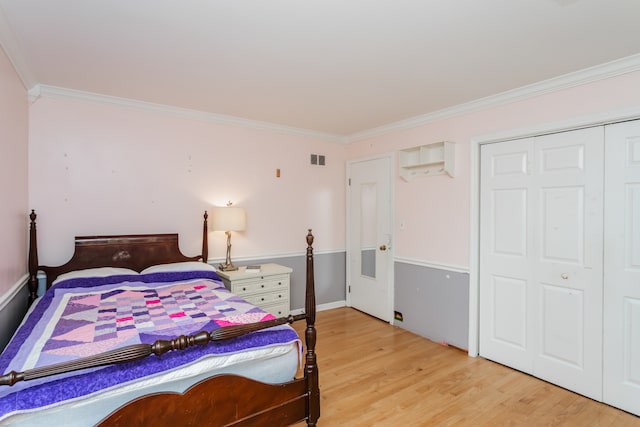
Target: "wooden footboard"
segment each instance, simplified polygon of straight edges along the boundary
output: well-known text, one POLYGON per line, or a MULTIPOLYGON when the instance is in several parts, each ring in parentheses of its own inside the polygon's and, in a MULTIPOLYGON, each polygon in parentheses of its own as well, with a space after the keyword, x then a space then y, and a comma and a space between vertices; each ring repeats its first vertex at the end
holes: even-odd
POLYGON ((102 421, 99 427, 166 426, 227 426, 284 427, 307 419, 307 408, 309 404, 306 382, 304 378, 281 384, 266 384, 242 377, 230 375, 220 375, 203 381, 188 389, 184 394, 172 393, 160 393, 142 397, 127 404, 102 421))
MULTIPOLYGON (((315 426, 320 415, 320 401, 317 360, 315 351, 316 339, 315 319, 316 315, 313 251, 313 236, 310 229, 307 235, 305 314, 258 323, 223 327, 211 332, 204 331, 191 336, 182 336, 169 340, 160 340, 152 344, 139 344, 82 359, 21 372, 10 372, 0 378, 0 385, 11 385, 18 381, 23 381, 91 367, 140 359, 153 354, 159 355, 168 351, 181 350, 194 345, 205 345, 210 341, 225 339, 276 325, 306 319, 305 338, 304 377, 282 384, 267 384, 234 375, 220 375, 202 381, 182 393, 155 393, 129 402, 105 418, 99 426, 286 426, 305 420, 309 426, 315 426)), ((207 218, 205 213, 203 232, 203 257, 184 257, 177 248, 177 235, 103 236, 76 238, 76 250, 72 260, 63 266, 44 269, 55 277, 69 270, 100 266, 113 266, 109 259, 117 261, 116 265, 139 269, 154 261, 160 253, 160 262, 173 262, 200 258, 206 261, 207 218), (145 246, 151 247, 151 257, 143 250, 145 246)), ((30 275, 30 300, 34 300, 37 287, 36 277, 38 268, 35 225, 36 215, 32 210, 29 259, 30 275)))

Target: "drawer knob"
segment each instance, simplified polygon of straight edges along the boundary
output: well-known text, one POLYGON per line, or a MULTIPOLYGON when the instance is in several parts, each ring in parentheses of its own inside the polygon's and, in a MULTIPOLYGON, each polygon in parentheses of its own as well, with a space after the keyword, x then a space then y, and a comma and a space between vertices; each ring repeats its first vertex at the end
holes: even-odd
POLYGON ((282 282, 278 282, 278 285, 282 285, 282 282))
POLYGON ((243 287, 242 290, 245 291, 246 291, 246 287, 243 287))
POLYGON ((263 285, 262 283, 261 288, 264 288, 264 284, 263 285))

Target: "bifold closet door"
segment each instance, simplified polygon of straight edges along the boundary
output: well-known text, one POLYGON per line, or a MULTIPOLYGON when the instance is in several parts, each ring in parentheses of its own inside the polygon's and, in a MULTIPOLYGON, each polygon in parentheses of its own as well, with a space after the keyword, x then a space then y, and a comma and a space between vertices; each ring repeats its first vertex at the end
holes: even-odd
POLYGON ((605 402, 633 413, 640 415, 640 121, 633 121, 606 126, 605 224, 604 279, 604 357, 603 398, 605 402))
POLYGON ((602 400, 603 240, 603 218, 604 130, 602 126, 536 137, 535 152, 537 167, 534 172, 536 197, 535 219, 536 223, 534 264, 537 307, 536 320, 537 346, 534 355, 534 375, 553 383, 597 400, 602 400))
POLYGON ((603 128, 598 127, 481 146, 480 228, 480 355, 515 368, 595 399, 602 400, 602 316, 603 128))
POLYGON ((531 172, 533 153, 533 138, 486 145, 481 146, 480 233, 480 293, 480 322, 479 347, 481 356, 528 373, 533 373, 533 318, 530 306, 534 303, 533 239, 534 227, 532 204, 533 178, 531 172))

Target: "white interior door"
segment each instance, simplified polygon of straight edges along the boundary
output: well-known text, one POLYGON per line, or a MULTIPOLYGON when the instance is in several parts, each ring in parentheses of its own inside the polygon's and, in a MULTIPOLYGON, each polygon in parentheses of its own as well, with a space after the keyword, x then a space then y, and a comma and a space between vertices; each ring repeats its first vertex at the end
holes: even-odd
POLYGON ((604 329, 603 400, 607 403, 640 415, 640 120, 612 125, 606 127, 606 172, 605 189, 606 206, 605 210, 604 305, 604 329))
POLYGON ((350 162, 348 173, 349 180, 348 195, 348 232, 347 253, 348 263, 347 302, 351 306, 385 321, 391 321, 393 308, 392 290, 391 209, 391 157, 382 157, 374 159, 350 162))
POLYGON ((601 127, 482 146, 481 152, 480 231, 480 354, 486 357, 596 399, 602 399, 602 311, 603 131, 601 127))

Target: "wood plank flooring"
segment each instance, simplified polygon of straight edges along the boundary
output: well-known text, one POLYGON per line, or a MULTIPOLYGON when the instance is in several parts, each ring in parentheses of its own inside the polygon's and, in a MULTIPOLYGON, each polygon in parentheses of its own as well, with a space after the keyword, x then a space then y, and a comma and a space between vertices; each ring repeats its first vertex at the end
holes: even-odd
MULTIPOLYGON (((341 308, 317 313, 318 332, 317 349, 319 365, 321 397, 321 415, 318 425, 322 427, 339 426, 541 426, 640 426, 640 418, 558 387, 528 375, 482 358, 471 358, 463 351, 435 343, 405 330, 395 327, 350 308, 341 308)), ((297 322, 294 326, 303 337, 304 322, 297 322)))

